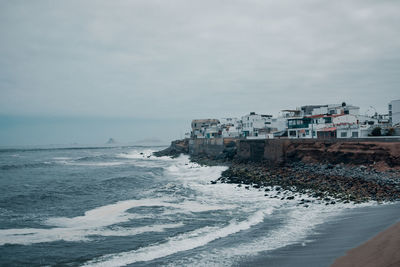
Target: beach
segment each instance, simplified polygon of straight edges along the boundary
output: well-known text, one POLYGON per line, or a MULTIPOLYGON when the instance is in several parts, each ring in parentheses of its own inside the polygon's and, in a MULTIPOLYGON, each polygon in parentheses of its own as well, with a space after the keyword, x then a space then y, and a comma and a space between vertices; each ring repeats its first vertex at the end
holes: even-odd
POLYGON ((389 267, 400 266, 400 222, 399 222, 375 236, 360 246, 347 252, 345 256, 341 257, 335 261, 332 267, 344 267, 351 266, 376 267, 374 266, 389 267))
MULTIPOLYGON (((370 206, 347 211, 340 216, 335 218, 320 225, 316 228, 313 235, 309 236, 305 242, 284 247, 268 253, 261 253, 257 258, 247 261, 243 261, 239 266, 259 266, 282 267, 298 266, 303 267, 328 267, 335 263, 332 267, 343 266, 399 266, 397 265, 366 265, 361 261, 364 264, 354 265, 344 265, 348 263, 341 260, 338 264, 337 260, 351 250, 356 250, 364 245, 366 241, 370 240, 392 225, 397 223, 397 241, 399 238, 398 223, 400 220, 399 209, 400 211, 400 203, 370 206)), ((347 261, 351 264, 358 262, 352 261, 347 261)), ((390 246, 389 251, 396 247, 390 246)), ((355 260, 351 255, 348 259, 355 260)), ((395 234, 391 230, 390 234, 395 234)), ((373 260, 372 263, 377 263, 373 260)))

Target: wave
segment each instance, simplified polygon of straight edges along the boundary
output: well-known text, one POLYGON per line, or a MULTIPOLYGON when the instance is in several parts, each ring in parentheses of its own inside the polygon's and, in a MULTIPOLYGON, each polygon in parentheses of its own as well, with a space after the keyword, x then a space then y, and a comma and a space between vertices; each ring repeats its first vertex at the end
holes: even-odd
MULTIPOLYGON (((113 229, 107 229, 107 227, 135 219, 148 218, 159 218, 164 215, 168 215, 180 213, 191 213, 211 211, 234 208, 234 206, 228 205, 211 205, 187 200, 179 202, 170 198, 146 198, 148 199, 130 200, 122 201, 112 204, 99 207, 85 212, 83 216, 79 216, 71 218, 63 217, 50 218, 45 221, 45 225, 54 227, 56 228, 44 229, 27 228, 23 229, 10 229, 0 230, 0 245, 9 244, 21 244, 25 245, 34 243, 49 242, 53 242, 58 240, 73 241, 86 241, 90 235, 118 235, 116 236, 134 234, 141 231, 136 228, 130 229, 115 228, 113 229), (138 214, 127 211, 137 207, 162 207, 166 208, 165 212, 161 214, 138 214), (172 213, 171 208, 175 210, 172 213)), ((178 227, 183 224, 178 223, 173 226, 178 227)))
MULTIPOLYGON (((289 207, 282 223, 279 227, 270 230, 265 234, 246 242, 235 243, 226 247, 214 249, 206 252, 198 253, 194 256, 172 261, 166 266, 229 266, 237 264, 238 261, 254 256, 262 252, 267 252, 291 245, 301 243, 303 246, 310 242, 317 226, 337 216, 347 210, 360 207, 353 204, 343 204, 327 206, 320 204, 310 204, 309 208, 303 207, 289 207)), ((361 206, 370 206, 376 204, 370 203, 366 203, 361 206)))
POLYGON ((85 241, 89 241, 91 236, 132 236, 149 232, 164 232, 166 229, 182 227, 183 223, 163 224, 132 228, 127 228, 117 227, 110 229, 102 229, 68 228, 62 228, 40 229, 34 228, 12 229, 0 230, 0 245, 10 244, 27 245, 35 243, 53 242, 62 240, 72 242, 85 241))
POLYGON ((273 208, 269 209, 264 211, 258 211, 246 220, 240 222, 232 221, 226 227, 205 227, 183 234, 170 238, 167 242, 160 244, 156 244, 136 250, 125 252, 106 255, 88 262, 82 266, 123 266, 137 262, 144 261, 148 261, 168 256, 169 255, 203 246, 215 240, 226 237, 244 230, 246 230, 257 224, 261 223, 264 219, 265 215, 273 213, 273 208))
POLYGON ((45 162, 32 163, 16 164, 10 164, 0 165, 0 170, 11 170, 18 169, 33 168, 50 167, 54 165, 52 162, 47 162, 47 161, 45 162))
POLYGON ((129 145, 118 145, 98 146, 94 146, 86 145, 88 146, 81 145, 83 146, 72 146, 40 147, 36 147, 14 148, 0 148, 0 153, 17 152, 39 151, 55 151, 62 150, 60 151, 67 150, 98 150, 105 149, 126 148, 141 148, 156 147, 163 148, 166 146, 151 146, 129 145))

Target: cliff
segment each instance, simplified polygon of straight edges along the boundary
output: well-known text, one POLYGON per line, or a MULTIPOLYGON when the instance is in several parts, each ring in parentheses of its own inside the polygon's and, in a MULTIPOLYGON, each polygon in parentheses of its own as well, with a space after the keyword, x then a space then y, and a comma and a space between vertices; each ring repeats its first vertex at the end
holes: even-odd
POLYGON ((283 165, 287 163, 296 162, 334 164, 367 165, 379 169, 400 168, 400 140, 365 140, 343 139, 326 140, 286 139, 248 140, 214 138, 212 139, 186 139, 173 141, 168 149, 153 153, 157 156, 171 156, 175 157, 182 153, 188 154, 194 159, 203 159, 229 161, 233 160, 239 162, 264 162, 270 165, 283 165))
POLYGON ((316 163, 320 162, 334 164, 345 163, 343 164, 362 165, 371 165, 380 168, 389 168, 400 167, 400 142, 331 142, 295 143, 291 142, 286 149, 286 160, 299 161, 316 163))
POLYGON ((163 150, 156 152, 153 153, 154 155, 158 157, 165 156, 170 156, 174 158, 179 156, 181 154, 188 154, 189 152, 189 139, 185 139, 181 140, 178 140, 172 141, 170 146, 167 148, 163 150))
MULTIPOLYGON (((248 188, 252 186, 258 188, 264 187, 268 197, 267 189, 275 187, 285 190, 307 194, 319 201, 324 201, 328 205, 340 201, 347 202, 351 201, 357 203, 372 200, 379 201, 395 201, 400 199, 400 142, 391 140, 330 140, 278 139, 256 140, 220 139, 189 139, 173 141, 170 147, 162 151, 153 153, 157 156, 177 156, 181 153, 189 154, 192 160, 201 164, 212 165, 229 165, 229 169, 225 171, 218 180, 227 183, 236 183, 240 187, 243 183, 248 188)), ((308 206, 303 201, 298 204, 308 206)))

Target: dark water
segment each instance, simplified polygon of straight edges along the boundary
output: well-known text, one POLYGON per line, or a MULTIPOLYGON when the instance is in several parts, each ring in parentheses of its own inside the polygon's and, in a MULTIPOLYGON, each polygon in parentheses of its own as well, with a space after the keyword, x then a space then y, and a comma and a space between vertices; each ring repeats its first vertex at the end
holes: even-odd
MULTIPOLYGON (((218 178, 224 167, 201 167, 188 161, 184 156, 176 159, 151 157, 151 152, 160 148, 142 147, 116 147, 112 148, 102 148, 15 150, 1 150, 0 156, 0 264, 4 266, 123 266, 127 265, 138 266, 246 266, 251 265, 274 266, 292 266, 297 262, 299 266, 327 266, 347 248, 364 241, 372 234, 399 219, 399 205, 377 206, 373 204, 364 204, 356 207, 352 204, 326 205, 317 202, 311 203, 308 208, 298 205, 296 200, 279 200, 282 195, 273 190, 267 197, 264 191, 225 184, 211 185, 210 181, 218 178), (320 251, 316 260, 313 251, 320 251), (337 236, 354 236, 347 239, 337 236), (345 231, 354 228, 360 231, 345 231)), ((296 195, 297 200, 304 196, 296 195)))

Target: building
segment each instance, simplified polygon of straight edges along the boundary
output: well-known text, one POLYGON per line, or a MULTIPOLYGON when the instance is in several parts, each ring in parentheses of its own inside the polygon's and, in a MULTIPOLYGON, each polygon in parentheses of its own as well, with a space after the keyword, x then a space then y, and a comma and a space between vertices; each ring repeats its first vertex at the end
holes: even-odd
POLYGON ((286 129, 286 120, 274 118, 272 118, 272 115, 267 115, 257 114, 254 112, 250 112, 250 114, 243 116, 241 122, 241 136, 250 139, 265 139, 274 137, 273 133, 279 131, 286 129))
POLYGON ((345 114, 358 115, 359 113, 359 107, 351 105, 348 105, 344 102, 340 104, 313 105, 312 105, 303 106, 300 108, 305 116, 316 115, 324 115, 322 114, 331 115, 338 115, 345 114))
POLYGON ((196 119, 192 121, 191 126, 192 130, 191 135, 192 138, 207 138, 216 137, 216 133, 220 132, 218 130, 216 131, 218 125, 219 125, 220 121, 216 119, 196 119))
POLYGON ((400 100, 394 100, 390 102, 388 106, 389 114, 389 120, 391 124, 391 125, 395 126, 394 125, 400 124, 400 100))
POLYGON ((357 124, 343 124, 345 125, 341 125, 337 126, 337 138, 367 138, 371 132, 373 127, 372 126, 367 124, 363 125, 357 124))
POLYGON ((240 137, 242 127, 241 124, 240 120, 237 118, 222 118, 220 121, 220 126, 223 138, 236 138, 240 137))

